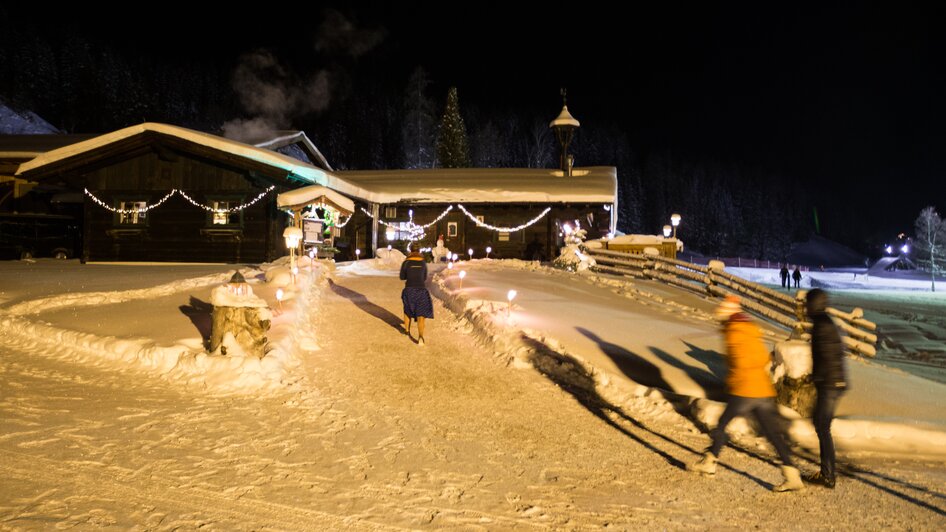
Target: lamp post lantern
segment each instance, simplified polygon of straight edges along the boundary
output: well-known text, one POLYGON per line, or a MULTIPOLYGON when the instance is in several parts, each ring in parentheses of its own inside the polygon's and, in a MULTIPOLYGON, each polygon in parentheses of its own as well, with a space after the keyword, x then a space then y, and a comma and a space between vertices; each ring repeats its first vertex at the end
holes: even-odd
POLYGON ((663 228, 663 234, 665 238, 669 238, 671 235, 672 229, 670 225, 664 225, 663 228))
POLYGON ((566 90, 563 88, 561 92, 563 99, 563 107, 561 113, 550 124, 550 128, 554 130, 560 145, 561 150, 560 157, 560 166, 563 172, 566 177, 571 176, 574 160, 573 156, 568 154, 568 147, 573 138, 574 132, 580 127, 580 123, 570 113, 567 108, 566 90))
POLYGON ((681 221, 681 217, 679 214, 675 213, 671 215, 671 223, 673 227, 673 238, 676 238, 677 227, 678 227, 681 221))

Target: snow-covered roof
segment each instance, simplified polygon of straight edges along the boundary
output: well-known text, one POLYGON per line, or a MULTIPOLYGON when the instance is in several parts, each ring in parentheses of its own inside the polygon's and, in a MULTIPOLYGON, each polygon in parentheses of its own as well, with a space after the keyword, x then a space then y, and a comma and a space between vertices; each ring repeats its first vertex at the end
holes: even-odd
POLYGON ((22 110, 18 111, 13 109, 0 98, 0 134, 54 134, 59 133, 59 130, 31 111, 27 110, 22 110))
POLYGON ((615 203, 617 189, 616 168, 612 167, 573 168, 573 176, 565 177, 561 170, 521 168, 488 168, 350 171, 339 171, 334 173, 341 179, 369 193, 361 198, 378 203, 408 202, 413 203, 491 203, 495 202, 516 203, 615 203))
POLYGON ((567 108, 567 105, 564 105, 562 110, 559 116, 550 123, 550 127, 561 126, 567 126, 580 127, 580 123, 571 115, 567 108))
POLYGON ((327 160, 321 152, 303 131, 281 131, 273 138, 250 142, 255 146, 276 151, 280 148, 293 144, 297 144, 301 146, 309 157, 316 163, 323 168, 329 170, 333 170, 327 160))
POLYGON ((16 176, 28 175, 46 166, 64 162, 84 154, 127 139, 147 133, 170 136, 228 154, 248 159, 286 172, 286 174, 307 182, 327 186, 339 192, 357 197, 364 197, 368 192, 341 180, 327 171, 285 155, 266 149, 253 146, 214 135, 176 126, 158 123, 142 123, 99 136, 47 152, 20 166, 16 176))
POLYGON ((352 200, 326 187, 319 185, 311 185, 282 193, 277 196, 277 204, 279 208, 295 207, 309 204, 324 197, 328 201, 349 214, 355 212, 355 206, 352 200))

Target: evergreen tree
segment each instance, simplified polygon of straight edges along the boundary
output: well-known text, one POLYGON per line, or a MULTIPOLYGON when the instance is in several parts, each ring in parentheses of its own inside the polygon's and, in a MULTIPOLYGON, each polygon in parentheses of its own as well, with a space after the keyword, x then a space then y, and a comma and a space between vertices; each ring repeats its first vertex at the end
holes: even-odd
POLYGON ((437 151, 440 166, 446 168, 462 168, 470 166, 469 145, 465 125, 459 110, 458 93, 456 87, 451 87, 448 92, 445 110, 441 121, 437 151))
POLYGON ((918 253, 917 257, 919 263, 930 271, 931 277, 931 290, 935 292, 935 275, 943 273, 943 267, 946 262, 946 220, 941 219, 934 207, 930 206, 922 210, 915 223, 916 229, 916 237, 915 244, 918 253))
POLYGON ((405 168, 429 168, 433 166, 434 159, 435 117, 434 103, 425 95, 430 82, 427 72, 423 68, 418 66, 411 75, 405 93, 403 122, 401 132, 403 152, 403 164, 405 168))

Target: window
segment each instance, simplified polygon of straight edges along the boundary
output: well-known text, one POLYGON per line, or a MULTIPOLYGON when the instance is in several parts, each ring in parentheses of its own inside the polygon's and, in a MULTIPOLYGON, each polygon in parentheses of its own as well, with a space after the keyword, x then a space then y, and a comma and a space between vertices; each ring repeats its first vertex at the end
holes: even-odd
POLYGON ((146 224, 147 212, 140 210, 147 208, 147 201, 120 201, 117 208, 121 211, 133 211, 131 212, 119 212, 118 219, 118 223, 122 225, 142 225, 146 224))
POLYGON ((481 224, 485 223, 483 215, 479 215, 475 217, 480 224, 481 224))
POLYGON ((241 221, 241 211, 230 211, 228 210, 239 205, 237 201, 226 200, 222 201, 215 200, 210 202, 210 206, 214 209, 211 215, 211 225, 240 225, 241 221))
POLYGON ((498 239, 496 239, 500 242, 509 242, 510 240, 510 233, 506 232, 499 232, 498 235, 498 239))
POLYGON ((242 210, 232 211, 229 210, 241 205, 242 197, 234 196, 222 196, 212 197, 207 197, 207 204, 212 210, 208 213, 207 222, 208 228, 221 229, 237 229, 242 225, 243 219, 242 210))
POLYGON ((397 217, 397 207, 391 206, 386 206, 384 210, 384 217, 389 220, 397 217))
POLYGON ((447 238, 454 238, 458 236, 458 222, 448 222, 447 231, 447 238))
POLYGON ((387 240, 409 240, 411 237, 411 224, 408 222, 395 222, 385 227, 385 235, 387 240))

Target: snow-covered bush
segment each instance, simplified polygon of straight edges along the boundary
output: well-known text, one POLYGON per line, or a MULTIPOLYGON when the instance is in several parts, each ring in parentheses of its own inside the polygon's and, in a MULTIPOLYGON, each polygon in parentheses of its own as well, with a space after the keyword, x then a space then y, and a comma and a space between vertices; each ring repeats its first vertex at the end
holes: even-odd
POLYGON ((581 247, 586 237, 586 231, 580 228, 573 230, 566 226, 565 245, 560 254, 553 262, 553 266, 572 272, 581 272, 587 270, 596 264, 593 258, 581 251, 581 247))

